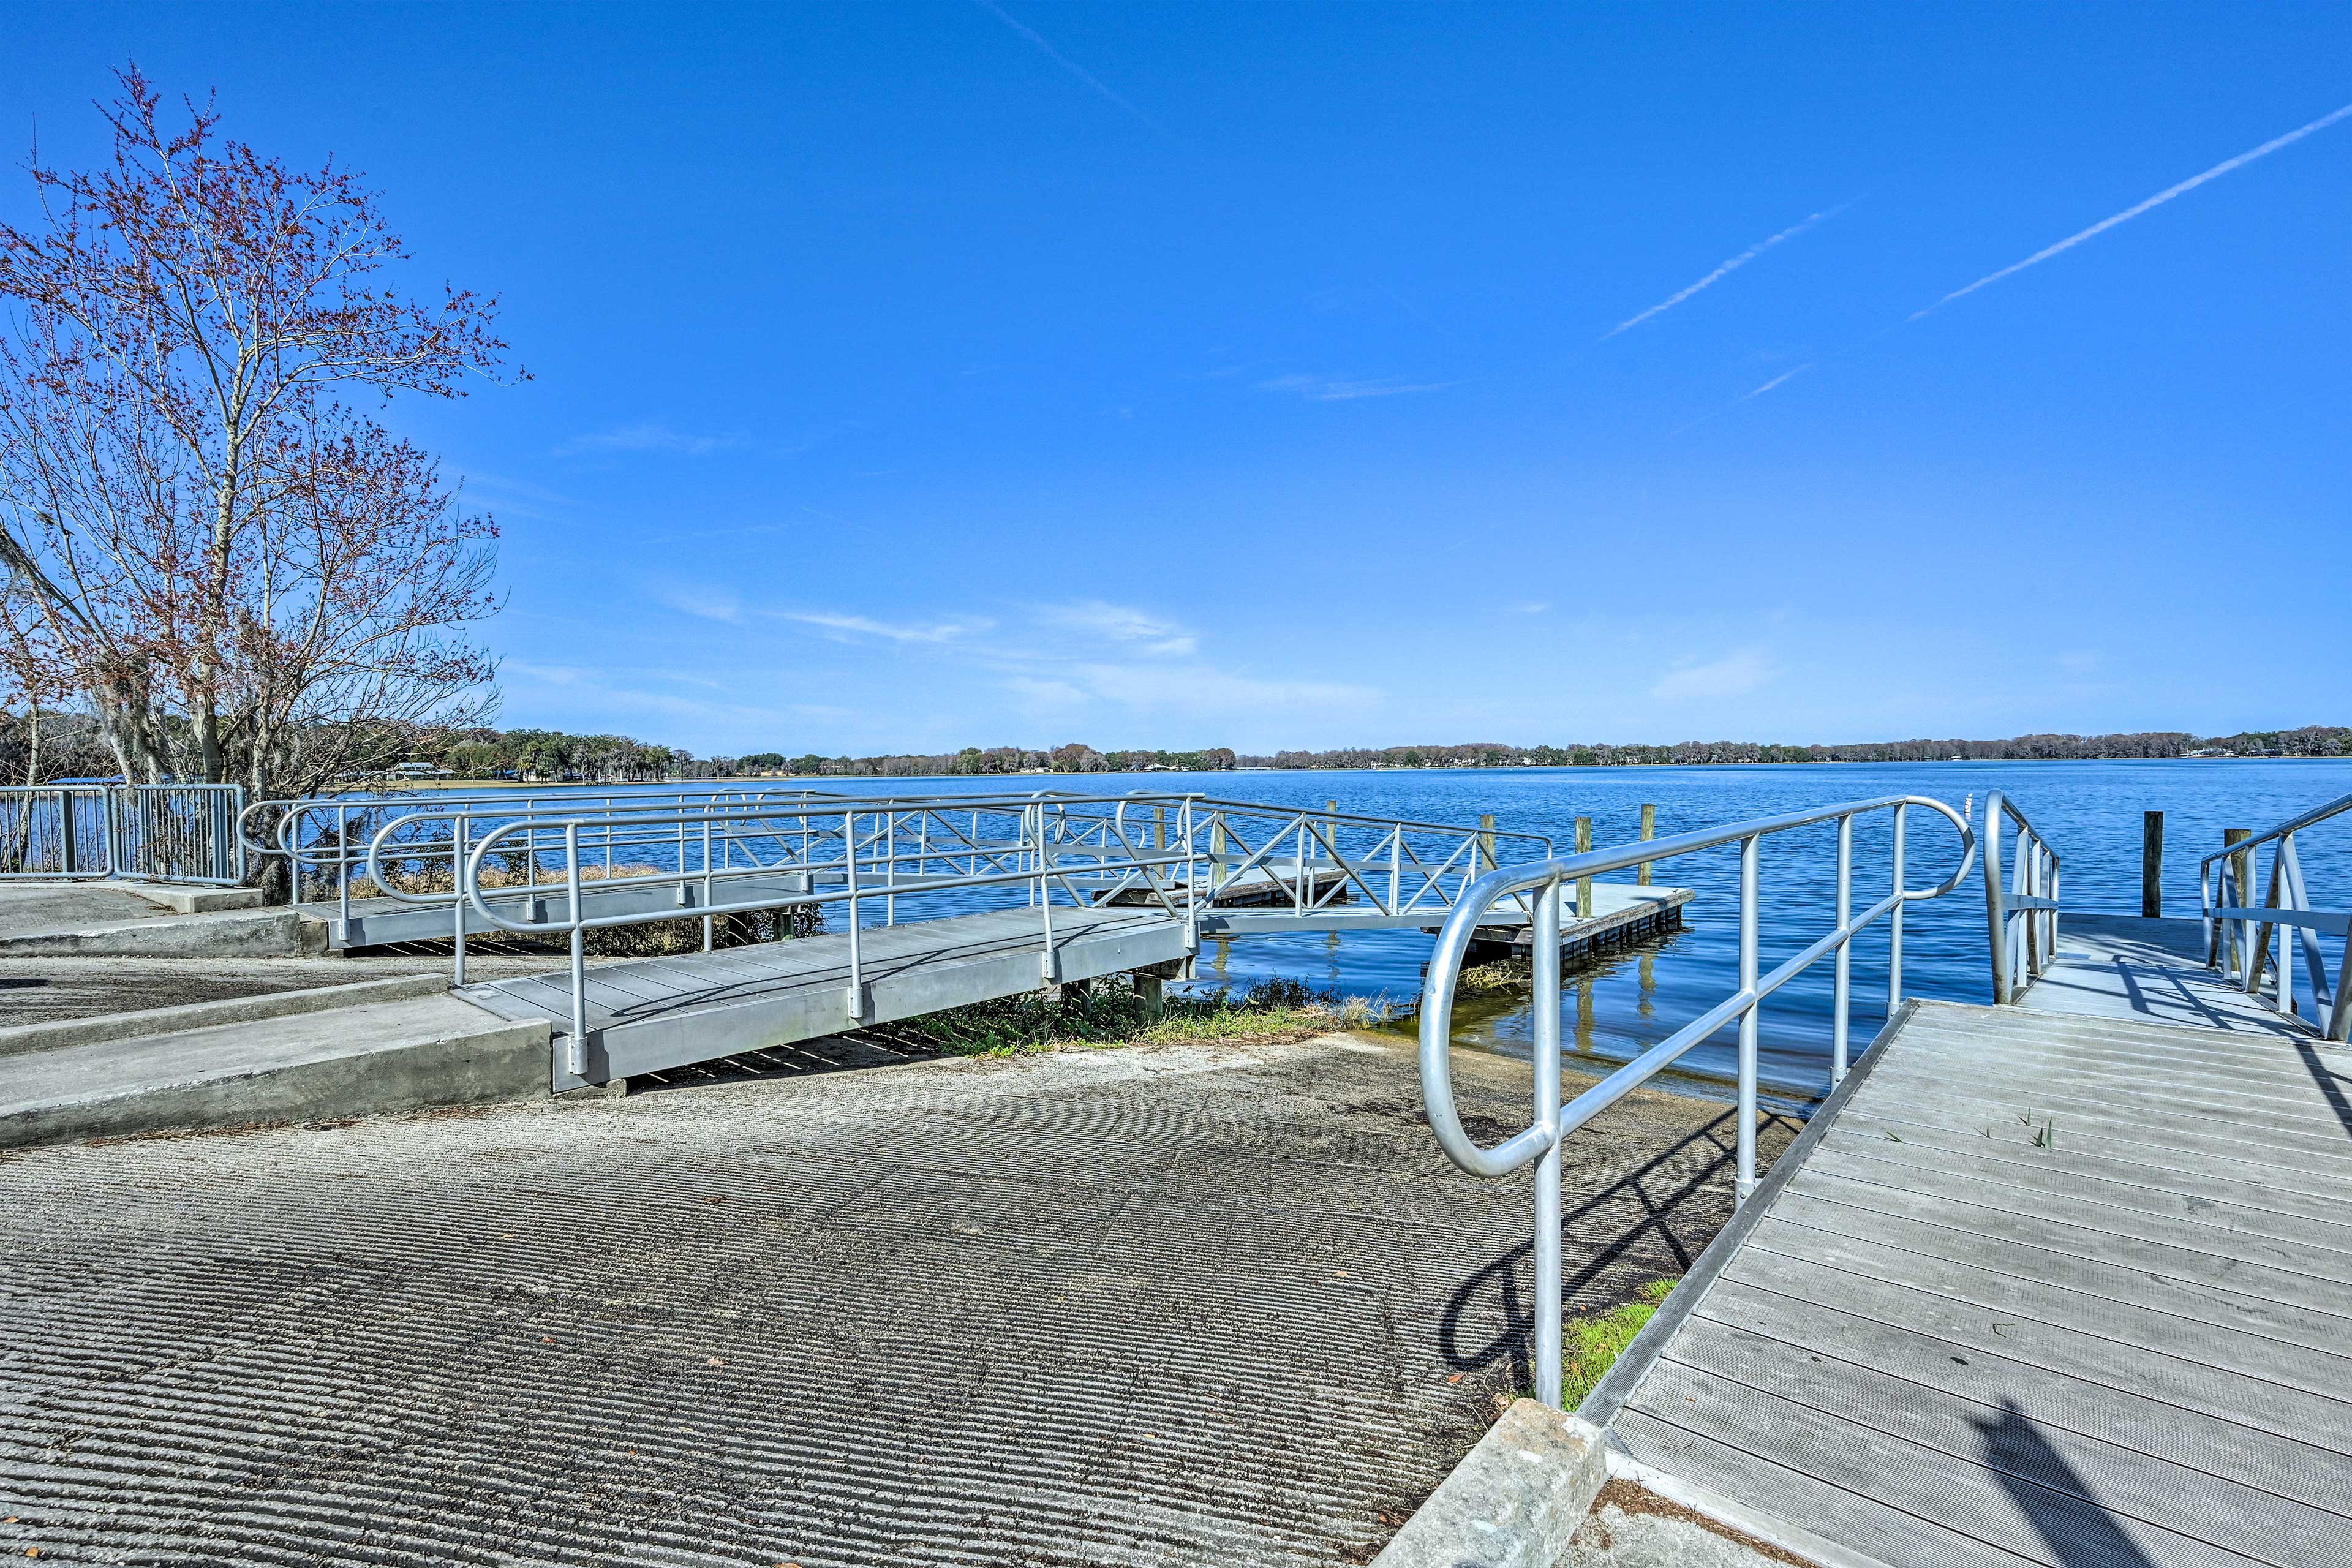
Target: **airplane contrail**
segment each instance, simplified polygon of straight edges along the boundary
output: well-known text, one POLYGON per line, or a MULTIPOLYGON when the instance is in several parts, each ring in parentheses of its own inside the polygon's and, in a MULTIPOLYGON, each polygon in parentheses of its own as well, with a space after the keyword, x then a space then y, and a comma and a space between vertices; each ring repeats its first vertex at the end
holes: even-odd
POLYGON ((1615 326, 1599 341, 1604 342, 1683 302, 1775 247, 1845 209, 1843 205, 1816 213, 1723 262, 1696 282, 1615 326))
POLYGON ((1163 125, 1061 52, 1039 33, 1013 17, 991 0, 974 0, 975 4, 992 14, 1005 26, 1025 37, 1054 61, 1093 90, 1162 136, 1171 135, 1163 125))
POLYGON ((2130 207, 1951 293, 1906 319, 1913 322, 1951 302, 2037 264, 2212 180, 2352 116, 2351 103, 2171 186, 2130 207))

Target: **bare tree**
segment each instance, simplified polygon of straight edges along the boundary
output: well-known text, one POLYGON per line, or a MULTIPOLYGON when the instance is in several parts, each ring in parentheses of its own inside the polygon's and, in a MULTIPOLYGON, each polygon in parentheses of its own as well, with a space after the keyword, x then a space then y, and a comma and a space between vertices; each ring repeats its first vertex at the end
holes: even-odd
POLYGON ((478 721, 490 711, 492 661, 466 637, 467 625, 494 611, 495 525, 461 509, 430 456, 392 435, 364 411, 402 391, 454 398, 467 374, 498 375, 505 345, 490 332, 497 301, 447 287, 431 305, 411 300, 386 273, 410 258, 360 178, 332 163, 303 174, 221 134, 216 109, 186 101, 184 124, 165 124, 157 93, 134 66, 119 74, 121 98, 100 108, 114 134, 111 163, 87 173, 30 165, 47 223, 35 232, 0 225, 0 297, 14 306, 0 348, 0 558, 26 624, 13 645, 94 708, 126 777, 239 781, 260 794, 312 789, 424 728, 478 721))

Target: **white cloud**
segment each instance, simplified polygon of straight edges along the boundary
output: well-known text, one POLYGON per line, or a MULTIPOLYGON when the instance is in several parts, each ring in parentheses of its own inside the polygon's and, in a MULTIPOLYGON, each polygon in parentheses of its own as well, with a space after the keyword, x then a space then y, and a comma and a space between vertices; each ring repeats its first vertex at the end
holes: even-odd
POLYGON ((902 643, 945 643, 987 631, 994 624, 987 620, 946 621, 926 625, 887 623, 856 615, 828 612, 779 612, 781 618, 807 625, 841 637, 867 637, 902 643))
POLYGON ((731 624, 740 622, 742 613, 740 603, 734 595, 719 592, 680 588, 662 591, 657 595, 658 602, 670 608, 697 617, 731 624))
POLYGON ((1144 644, 1143 651, 1163 657, 1187 657, 1198 651, 1198 637, 1172 620, 1146 611, 1097 600, 1043 607, 1042 617, 1051 624, 1114 642, 1144 644))
POLYGON ((1322 402, 1346 401, 1443 390, 1460 384, 1455 382, 1415 384, 1391 377, 1366 380, 1293 374, 1270 378, 1257 384, 1260 391, 1295 393, 1309 400, 1322 402))
POLYGON ((1739 401, 1745 401, 1769 392, 1813 367, 1812 362, 1807 362, 1776 376, 1745 395, 1739 401))
POLYGON ((1538 615, 1548 611, 1552 607, 1549 602, 1528 601, 1516 604, 1509 607, 1515 612, 1525 615, 1538 615))
POLYGON ((557 449, 557 456, 572 456, 599 451, 669 452, 699 458, 748 444, 741 436, 708 436, 679 433, 661 424, 649 422, 573 438, 557 449))
POLYGON ((1603 342, 1684 302, 1759 256, 1843 210, 1843 206, 1816 213, 1721 263, 1697 281, 1622 322, 1603 336, 1603 342))
POLYGON ((1669 672, 1649 689, 1652 697, 1671 701, 1741 696, 1771 681, 1778 674, 1762 649, 1748 647, 1706 663, 1690 665, 1669 672))
POLYGON ((2352 116, 2352 104, 2347 105, 2175 184, 2116 214, 1948 294, 1908 318, 1913 322, 1961 298, 2036 265, 2219 177, 2352 116))

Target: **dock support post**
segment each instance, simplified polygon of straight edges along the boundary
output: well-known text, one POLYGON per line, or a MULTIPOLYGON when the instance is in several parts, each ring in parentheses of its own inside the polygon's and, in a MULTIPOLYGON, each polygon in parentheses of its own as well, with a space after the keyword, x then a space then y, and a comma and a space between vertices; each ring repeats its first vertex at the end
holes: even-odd
MULTIPOLYGON (((1654 840, 1656 826, 1656 805, 1646 802, 1640 806, 1640 826, 1639 837, 1643 843, 1654 840)), ((1654 862, 1645 861, 1639 864, 1637 870, 1637 885, 1644 887, 1652 885, 1654 862)))
POLYGON ((1561 971, 1559 886, 1554 882, 1541 889, 1535 903, 1533 945, 1535 1124, 1548 1133, 1548 1142, 1535 1166, 1534 1303, 1535 1396, 1542 1404, 1558 1409, 1562 1396, 1563 1286, 1560 1103, 1561 1100, 1561 971))
POLYGON ((1164 979, 1159 974, 1139 971, 1134 973, 1131 977, 1135 991, 1141 1002, 1146 1022, 1157 1023, 1165 1016, 1164 979))
POLYGON ((1479 818, 1479 832, 1473 858, 1474 861, 1473 871, 1474 878, 1496 868, 1495 815, 1491 813, 1482 813, 1479 818))
MULTIPOLYGON (((1576 906, 1579 921, 1588 921, 1593 918, 1593 882, 1591 877, 1580 877, 1576 881, 1576 906)), ((1589 853, 1592 847, 1591 819, 1588 815, 1574 817, 1574 847, 1578 854, 1589 853)))
POLYGON ((2144 811, 2142 884, 2142 915, 2146 918, 2160 918, 2162 913, 2161 875, 2162 871, 2164 812, 2158 810, 2144 811))
MULTIPOLYGON (((2241 850, 2225 860, 2229 880, 2234 884, 2223 904, 2242 908, 2251 907, 2251 888, 2253 879, 2253 858, 2251 851, 2241 850)), ((2242 920, 2233 922, 2224 922, 2218 930, 2231 932, 2221 940, 2227 942, 2227 961, 2222 966, 2224 973, 2234 973, 2242 976, 2246 972, 2246 947, 2251 924, 2242 920)), ((2251 828, 2223 828, 2221 840, 2225 848, 2252 837, 2251 828)))

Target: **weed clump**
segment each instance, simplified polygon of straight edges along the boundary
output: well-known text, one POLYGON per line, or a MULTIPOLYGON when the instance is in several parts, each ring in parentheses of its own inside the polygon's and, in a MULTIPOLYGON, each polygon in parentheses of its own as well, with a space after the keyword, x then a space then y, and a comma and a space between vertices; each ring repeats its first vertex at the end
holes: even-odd
POLYGON ((1224 1040, 1256 1042, 1301 1038, 1339 1028, 1365 1027, 1386 1019, 1386 1005, 1360 998, 1345 999, 1288 978, 1262 979, 1237 994, 1228 987, 1198 994, 1168 994, 1157 1015, 1129 977, 1117 974, 1081 987, 1041 991, 927 1016, 887 1027, 895 1039, 955 1055, 1005 1058, 1079 1046, 1102 1047, 1224 1040))
POLYGON ((1643 1326, 1649 1322, 1676 1284, 1674 1279, 1660 1279, 1643 1286, 1634 1300, 1600 1313, 1567 1321, 1564 1326, 1561 1408, 1571 1411, 1579 1407, 1643 1326))

